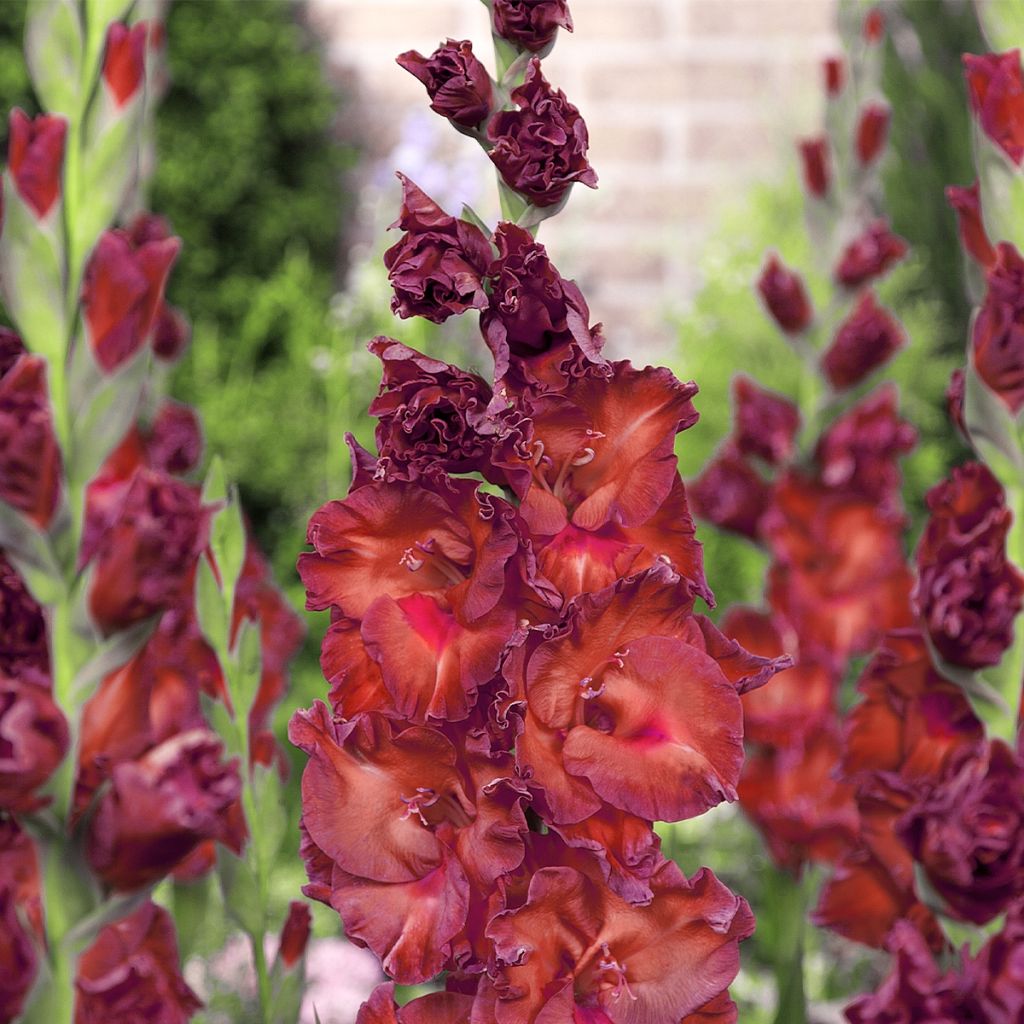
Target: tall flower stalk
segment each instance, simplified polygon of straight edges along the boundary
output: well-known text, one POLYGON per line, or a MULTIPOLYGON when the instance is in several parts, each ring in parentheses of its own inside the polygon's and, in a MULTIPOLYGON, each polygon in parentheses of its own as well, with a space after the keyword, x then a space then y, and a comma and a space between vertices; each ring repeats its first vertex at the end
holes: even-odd
POLYGON ((351 939, 375 952, 389 978, 362 1008, 360 1022, 420 1019, 530 1021, 541 1015, 602 1021, 737 1019, 727 988, 739 968, 738 944, 754 927, 749 907, 704 868, 689 878, 662 855, 652 822, 688 819, 735 795, 743 761, 740 694, 763 684, 789 659, 752 656, 696 611, 697 600, 712 600, 673 450, 676 435, 696 423, 695 384, 678 382, 668 370, 607 361, 582 291, 561 275, 534 235, 565 204, 575 183, 595 187, 585 123, 576 107, 543 76, 543 59, 572 19, 565 0, 492 0, 496 77, 491 76, 468 41, 447 40, 430 57, 408 51, 398 61, 425 85, 433 109, 480 143, 498 171, 502 219, 492 230, 471 209, 453 217, 402 174, 401 236, 385 255, 397 314, 443 321, 475 311, 495 368, 488 379, 380 336, 370 342, 384 375, 370 411, 377 419, 374 453, 352 440, 352 490, 314 513, 299 566, 310 607, 332 613, 321 652, 329 699, 294 715, 289 736, 310 757, 302 778, 305 893, 337 910, 351 939), (398 1008, 393 987, 442 979, 443 990, 398 1008))
MULTIPOLYGON (((194 481, 202 456, 202 431, 194 411, 163 397, 159 365, 175 361, 189 340, 184 319, 164 301, 164 287, 181 245, 164 220, 135 207, 143 123, 160 81, 162 27, 157 21, 129 21, 132 5, 122 0, 56 1, 33 5, 26 30, 26 52, 35 92, 46 113, 35 118, 12 111, 0 237, 1 299, 17 331, 0 330, 0 626, 3 654, 0 666, 0 912, 0 1021, 185 1021, 202 1004, 181 978, 173 919, 150 896, 166 877, 194 878, 212 869, 221 843, 247 864, 283 836, 271 826, 251 840, 248 827, 268 801, 275 753, 266 718, 286 686, 286 663, 302 631, 272 584, 262 558, 246 537, 241 515, 215 464, 203 490, 194 481)), ((266 880, 245 898, 266 930, 266 880)))

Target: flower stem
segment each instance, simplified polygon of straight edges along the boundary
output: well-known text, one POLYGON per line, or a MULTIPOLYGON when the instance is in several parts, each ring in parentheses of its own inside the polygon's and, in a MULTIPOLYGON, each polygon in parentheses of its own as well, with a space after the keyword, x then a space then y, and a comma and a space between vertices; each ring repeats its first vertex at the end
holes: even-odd
POLYGON ((763 908, 758 916, 762 931, 771 945, 773 953, 773 965, 777 990, 777 1005, 773 1024, 807 1024, 807 1012, 803 970, 803 961, 807 906, 812 886, 807 877, 797 881, 792 875, 769 864, 765 871, 763 908))

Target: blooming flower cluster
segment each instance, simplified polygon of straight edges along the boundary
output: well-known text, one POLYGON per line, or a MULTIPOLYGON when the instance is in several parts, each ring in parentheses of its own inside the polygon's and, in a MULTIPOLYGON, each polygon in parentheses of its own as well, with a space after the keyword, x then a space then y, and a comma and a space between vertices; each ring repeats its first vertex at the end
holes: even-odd
POLYGON ((674 452, 675 436, 696 423, 695 385, 680 382, 667 370, 608 361, 580 288, 562 277, 530 230, 564 200, 572 183, 597 181, 586 159, 587 132, 577 110, 544 80, 538 57, 571 22, 565 3, 495 0, 491 7, 498 42, 499 80, 492 81, 465 41, 447 41, 429 59, 409 52, 398 60, 426 85, 433 107, 479 139, 500 171, 505 218, 492 233, 476 217, 453 218, 404 177, 399 239, 385 255, 397 313, 439 321, 475 309, 495 368, 490 380, 379 337, 369 347, 382 363, 374 453, 349 440, 353 458, 352 490, 314 513, 299 566, 310 608, 331 611, 321 659, 330 694, 292 719, 289 737, 310 756, 302 778, 305 893, 335 908, 349 938, 373 950, 394 982, 416 985, 445 972, 445 990, 398 1009, 388 983, 362 1009, 359 1021, 464 1020, 735 1021, 727 989, 738 969, 738 943, 754 929, 750 908, 704 868, 690 878, 663 856, 652 822, 689 819, 736 795, 743 760, 741 695, 765 683, 788 659, 751 655, 695 610, 697 599, 712 600, 674 452))
MULTIPOLYGON (((189 340, 184 318, 164 300, 165 285, 181 244, 161 217, 140 213, 120 228, 92 224, 79 202, 93 158, 131 165, 130 146, 137 147, 147 80, 160 60, 158 23, 114 24, 106 31, 92 122, 71 132, 65 116, 12 114, 0 244, 4 304, 19 330, 0 330, 0 891, 0 1021, 26 1020, 179 1024, 201 1005, 180 976, 174 924, 168 912, 147 898, 151 887, 169 875, 192 880, 212 868, 218 842, 241 855, 248 837, 243 798, 255 765, 269 765, 278 757, 267 719, 286 688, 287 662, 302 637, 301 625, 271 581, 265 560, 245 535, 237 505, 194 481, 204 446, 196 412, 163 398, 151 364, 176 360, 189 340), (209 622, 209 601, 196 598, 197 577, 215 575, 224 589, 226 629, 232 639, 250 633, 257 648, 251 698, 241 702, 234 664, 209 622), (67 283, 65 330, 51 337, 47 288, 67 283), (221 724, 234 713, 235 733, 212 726, 204 702, 220 707, 221 724), (37 261, 49 244, 55 265, 37 261), (77 163, 65 151, 73 138, 77 163)), ((88 211, 123 208, 126 184, 109 174, 90 197, 88 211)), ((41 7, 32 28, 37 47, 57 47, 41 7)), ((51 79, 36 82, 43 102, 55 100, 51 79)))

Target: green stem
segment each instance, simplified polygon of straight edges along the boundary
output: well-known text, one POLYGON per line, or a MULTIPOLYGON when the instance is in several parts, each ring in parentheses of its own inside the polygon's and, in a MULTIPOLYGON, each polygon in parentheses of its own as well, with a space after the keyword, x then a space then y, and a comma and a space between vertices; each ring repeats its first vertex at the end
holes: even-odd
POLYGON ((271 981, 264 946, 264 935, 260 933, 250 933, 249 937, 252 945, 254 963, 257 980, 257 987, 261 1024, 271 1024, 272 1002, 272 992, 271 981))
POLYGON ((773 1024, 807 1024, 807 1011, 803 969, 803 959, 807 909, 812 883, 805 877, 801 882, 770 864, 766 869, 764 907, 759 915, 762 927, 773 940, 772 958, 777 990, 777 1006, 773 1024))

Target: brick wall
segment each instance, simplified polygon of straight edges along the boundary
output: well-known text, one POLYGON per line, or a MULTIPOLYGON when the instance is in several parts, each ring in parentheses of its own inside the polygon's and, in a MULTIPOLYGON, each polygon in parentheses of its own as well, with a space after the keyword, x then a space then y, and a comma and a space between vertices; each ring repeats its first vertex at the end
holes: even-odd
MULTIPOLYGON (((541 236, 561 271, 583 285, 595 318, 604 321, 613 348, 653 357, 671 340, 663 319, 667 307, 680 306, 699 284, 696 271, 702 240, 714 226, 716 208, 744 182, 775 176, 791 157, 793 134, 813 130, 820 113, 820 58, 835 51, 835 0, 574 0, 575 34, 562 36, 545 65, 545 75, 581 109, 591 132, 591 160, 601 179, 598 192, 576 187, 565 212, 541 228, 541 236)), ((414 48, 428 54, 446 36, 471 39, 484 62, 491 63, 486 9, 476 0, 310 0, 310 20, 327 39, 332 66, 359 99, 353 115, 372 155, 382 157, 394 147, 408 112, 427 108, 421 84, 393 63, 397 52, 414 48)), ((453 163, 465 164, 476 145, 449 130, 444 144, 453 163)))

